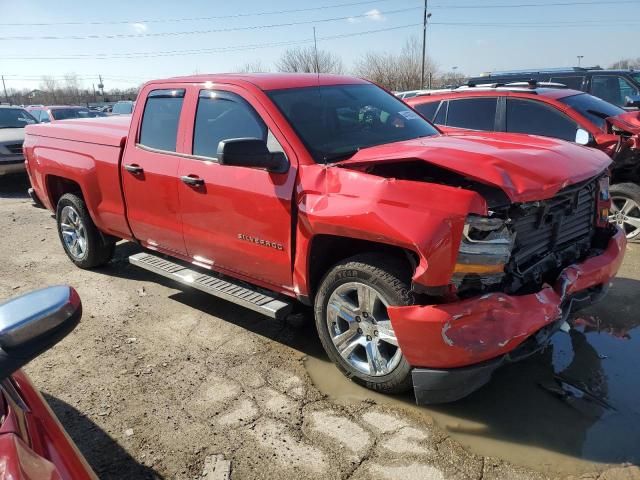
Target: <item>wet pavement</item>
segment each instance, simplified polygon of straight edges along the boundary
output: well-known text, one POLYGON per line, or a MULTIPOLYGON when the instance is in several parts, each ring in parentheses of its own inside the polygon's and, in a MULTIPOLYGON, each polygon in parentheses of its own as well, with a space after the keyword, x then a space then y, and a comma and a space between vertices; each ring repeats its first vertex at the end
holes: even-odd
POLYGON ((426 407, 416 407, 411 396, 400 398, 374 394, 345 379, 328 361, 317 356, 307 358, 305 364, 314 384, 336 401, 347 403, 367 398, 383 404, 394 404, 432 418, 456 440, 478 455, 497 457, 550 474, 576 474, 601 470, 608 464, 630 463, 640 465, 640 377, 638 373, 640 366, 640 245, 634 243, 628 247, 627 258, 608 295, 602 303, 576 313, 571 320, 573 327, 570 333, 557 332, 546 351, 526 361, 507 366, 498 371, 488 385, 466 399, 452 404, 426 407))

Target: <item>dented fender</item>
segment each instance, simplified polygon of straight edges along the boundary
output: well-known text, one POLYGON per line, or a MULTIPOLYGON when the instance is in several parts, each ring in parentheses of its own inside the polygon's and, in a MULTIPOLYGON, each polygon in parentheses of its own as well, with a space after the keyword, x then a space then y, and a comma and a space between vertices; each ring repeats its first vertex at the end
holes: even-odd
POLYGON ((296 236, 296 252, 294 280, 299 293, 304 294, 310 291, 307 275, 309 270, 311 243, 316 235, 329 235, 370 241, 399 247, 415 253, 419 260, 413 279, 416 283, 435 286, 447 284, 452 274, 466 217, 470 213, 487 215, 486 201, 476 192, 433 183, 382 177, 355 170, 323 165, 301 166, 300 179, 297 195, 298 220, 296 236))
POLYGON ((493 293, 448 304, 434 305, 391 306, 387 309, 401 349, 410 365, 417 367, 448 368, 468 366, 499 357, 512 351, 539 330, 561 318, 562 309, 572 296, 590 288, 605 285, 615 276, 622 262, 626 245, 625 235, 618 229, 603 253, 563 269, 554 286, 546 286, 534 294, 513 296, 502 293, 493 293))

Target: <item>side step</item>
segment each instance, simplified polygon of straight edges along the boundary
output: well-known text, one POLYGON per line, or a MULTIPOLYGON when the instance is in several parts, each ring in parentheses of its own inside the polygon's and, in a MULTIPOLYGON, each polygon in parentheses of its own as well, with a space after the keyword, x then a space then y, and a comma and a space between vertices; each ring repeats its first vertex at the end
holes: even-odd
POLYGON ((142 252, 129 257, 130 263, 163 276, 220 298, 237 304, 275 319, 282 319, 290 313, 293 307, 292 301, 283 300, 268 293, 264 293, 247 284, 233 280, 223 280, 213 272, 205 273, 188 268, 182 265, 158 256, 142 252))

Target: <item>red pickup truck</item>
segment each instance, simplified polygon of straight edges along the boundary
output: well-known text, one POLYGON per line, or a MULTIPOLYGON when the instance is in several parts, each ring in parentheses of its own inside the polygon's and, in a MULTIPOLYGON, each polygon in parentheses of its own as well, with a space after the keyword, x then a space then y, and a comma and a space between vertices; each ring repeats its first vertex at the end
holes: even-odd
POLYGON ((109 261, 118 238, 138 242, 146 250, 130 257, 131 263, 277 319, 289 315, 296 301, 314 307, 317 330, 327 354, 348 377, 375 390, 396 394, 413 387, 419 403, 450 401, 465 396, 488 381, 498 365, 534 353, 567 318, 572 308, 601 298, 622 262, 626 235, 607 222, 609 202, 607 169, 611 161, 604 153, 558 140, 513 134, 467 133, 446 136, 391 94, 366 81, 344 76, 289 74, 256 75, 205 75, 151 81, 142 88, 132 116, 77 120, 28 127, 24 145, 34 200, 55 211, 62 245, 70 259, 81 268, 94 268, 109 261))

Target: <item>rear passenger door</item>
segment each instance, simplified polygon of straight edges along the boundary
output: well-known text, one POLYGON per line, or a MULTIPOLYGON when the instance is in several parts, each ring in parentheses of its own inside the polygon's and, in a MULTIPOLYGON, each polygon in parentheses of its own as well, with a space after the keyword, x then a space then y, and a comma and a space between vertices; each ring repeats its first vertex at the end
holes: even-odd
POLYGON ((553 107, 537 101, 518 98, 507 98, 506 113, 506 131, 512 133, 520 133, 550 137, 575 142, 577 129, 579 128, 578 124, 561 112, 553 107))
POLYGON ((126 204, 128 221, 134 236, 148 248, 165 250, 180 255, 187 255, 183 237, 178 194, 178 169, 180 160, 179 149, 183 139, 179 137, 181 116, 185 93, 185 88, 167 88, 163 87, 150 90, 141 113, 137 111, 132 120, 132 125, 137 125, 137 131, 130 132, 129 138, 136 139, 127 143, 121 164, 121 177, 126 204))
POLYGON ((477 98, 455 99, 449 100, 446 116, 446 126, 450 127, 473 130, 486 131, 492 131, 496 130, 497 97, 479 97, 477 98))

